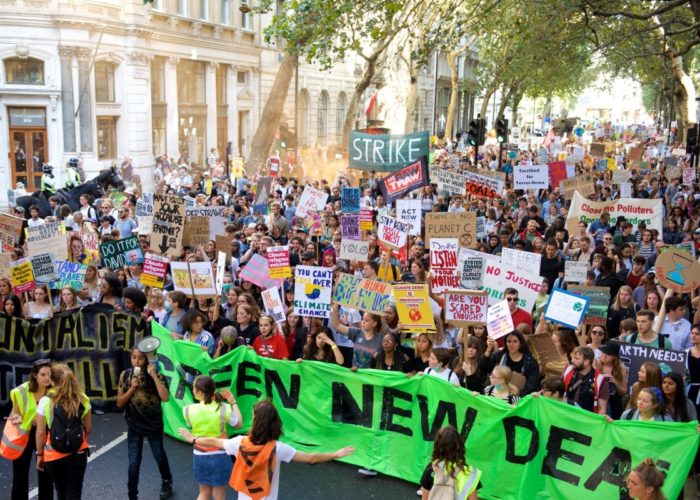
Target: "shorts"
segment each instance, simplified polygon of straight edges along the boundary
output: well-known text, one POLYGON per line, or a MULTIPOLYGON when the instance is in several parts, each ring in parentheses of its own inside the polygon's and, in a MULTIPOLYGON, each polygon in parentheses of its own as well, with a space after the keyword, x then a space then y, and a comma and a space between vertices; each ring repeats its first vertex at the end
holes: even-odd
POLYGON ((225 486, 228 484, 232 470, 232 462, 230 457, 224 453, 215 453, 211 454, 193 454, 193 473, 196 480, 199 484, 211 486, 225 486))

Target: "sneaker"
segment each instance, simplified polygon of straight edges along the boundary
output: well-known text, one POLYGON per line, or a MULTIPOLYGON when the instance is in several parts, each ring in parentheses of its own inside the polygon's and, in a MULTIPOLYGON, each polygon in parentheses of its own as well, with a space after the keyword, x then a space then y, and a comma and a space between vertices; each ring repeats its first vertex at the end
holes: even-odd
POLYGON ((172 495, 173 494, 172 489, 172 482, 170 481, 163 481, 161 486, 160 495, 160 499, 163 500, 169 499, 172 495))
POLYGON ((103 415, 105 412, 103 410, 99 409, 94 409, 93 412, 96 415, 103 415))
POLYGON ((422 497, 423 492, 423 488, 422 487, 420 488, 416 491, 417 496, 422 497))
POLYGON ((360 468, 359 470, 358 468, 358 473, 359 473, 366 476, 377 476, 378 474, 377 472, 371 469, 364 468, 360 468))

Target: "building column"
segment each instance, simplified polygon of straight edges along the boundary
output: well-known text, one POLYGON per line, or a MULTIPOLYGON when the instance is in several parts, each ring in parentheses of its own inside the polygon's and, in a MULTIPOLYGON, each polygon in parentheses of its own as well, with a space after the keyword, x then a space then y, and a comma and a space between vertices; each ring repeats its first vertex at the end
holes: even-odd
POLYGON ((61 75, 61 97, 62 117, 63 139, 63 152, 74 152, 77 150, 75 132, 73 74, 73 47, 59 46, 58 49, 60 59, 61 75))
POLYGON ((133 51, 128 54, 125 70, 123 101, 120 121, 125 120, 126 127, 118 127, 118 131, 124 131, 124 136, 118 139, 118 143, 125 144, 127 154, 132 157, 136 172, 140 177, 144 190, 151 191, 153 183, 152 171, 154 163, 152 141, 152 131, 150 57, 141 52, 133 51))
POLYGON ((251 138, 257 128, 261 118, 260 114, 261 114, 260 100, 262 95, 262 82, 260 68, 257 66, 251 69, 251 84, 250 86, 254 94, 253 103, 251 126, 250 125, 251 133, 251 138))
POLYGON ((210 63, 206 64, 205 77, 207 112, 206 121, 206 148, 202 162, 202 167, 205 167, 211 148, 217 148, 217 106, 216 81, 216 71, 217 63, 210 63))
POLYGON ((175 57, 169 57, 165 63, 165 79, 164 77, 166 108, 166 149, 168 156, 176 160, 180 157, 179 144, 179 128, 180 130, 179 118, 177 84, 177 66, 179 59, 175 57))
MULTIPOLYGON (((237 78, 238 70, 236 66, 229 66, 229 71, 227 77, 227 95, 228 99, 227 108, 227 117, 228 139, 232 144, 232 156, 241 156, 238 146, 238 129, 239 125, 238 120, 238 76, 237 78)), ((221 151, 219 154, 223 154, 221 151)))

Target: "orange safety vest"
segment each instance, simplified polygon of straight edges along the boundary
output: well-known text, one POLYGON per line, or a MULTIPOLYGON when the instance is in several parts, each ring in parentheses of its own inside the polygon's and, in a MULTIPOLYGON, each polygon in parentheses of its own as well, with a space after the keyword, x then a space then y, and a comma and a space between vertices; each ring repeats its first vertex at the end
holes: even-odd
POLYGON ((270 493, 273 475, 276 463, 276 440, 270 441, 263 445, 254 445, 246 435, 241 441, 229 482, 231 488, 250 497, 254 500, 262 499, 270 493))
MULTIPOLYGON (((44 461, 47 462, 61 459, 71 455, 70 453, 62 453, 55 450, 51 447, 50 430, 51 423, 54 417, 54 405, 52 400, 48 400, 49 407, 46 413, 46 426, 47 430, 46 435, 46 441, 44 447, 44 461)), ((90 410, 89 400, 87 398, 84 394, 82 403, 85 409, 81 418, 84 418, 90 410)), ((83 440, 78 453, 88 449, 87 434, 83 431, 83 440)))
POLYGON ((0 443, 0 456, 10 460, 15 460, 22 455, 28 443, 33 420, 36 413, 36 402, 33 396, 30 392, 28 383, 24 383, 11 391, 11 399, 17 405, 22 421, 18 424, 12 424, 8 421, 5 425, 0 443), (17 399, 19 395, 22 399, 17 399))

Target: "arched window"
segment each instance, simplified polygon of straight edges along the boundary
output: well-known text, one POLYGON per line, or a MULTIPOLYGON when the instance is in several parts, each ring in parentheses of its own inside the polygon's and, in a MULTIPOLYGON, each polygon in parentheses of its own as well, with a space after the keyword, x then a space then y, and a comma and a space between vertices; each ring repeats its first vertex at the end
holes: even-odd
POLYGON ((347 102, 345 93, 341 92, 338 97, 337 109, 336 120, 336 141, 339 145, 342 140, 343 129, 347 111, 347 102))
POLYGON ((329 99, 327 91, 322 91, 320 97, 318 111, 318 142, 322 144, 326 144, 328 129, 328 115, 329 99))
POLYGON ((297 103, 298 107, 297 112, 298 129, 297 136, 299 145, 304 146, 308 145, 308 118, 309 96, 307 90, 302 90, 299 94, 297 103))
POLYGON ((95 92, 96 102, 115 102, 114 79, 114 65, 111 63, 103 61, 96 62, 94 67, 95 77, 95 92))
POLYGON ((44 85, 44 63, 42 60, 33 58, 26 58, 12 57, 4 60, 6 80, 6 84, 31 85, 44 85))

